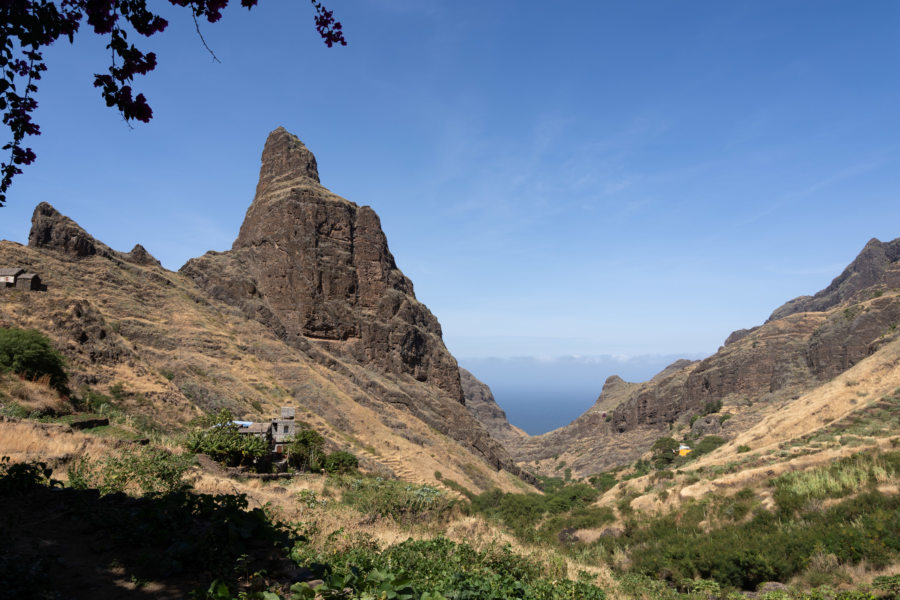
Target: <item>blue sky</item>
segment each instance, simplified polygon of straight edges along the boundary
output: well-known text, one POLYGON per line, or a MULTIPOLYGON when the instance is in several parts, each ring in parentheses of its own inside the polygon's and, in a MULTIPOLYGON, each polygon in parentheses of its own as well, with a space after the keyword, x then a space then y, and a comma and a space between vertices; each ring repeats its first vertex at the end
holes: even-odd
POLYGON ((327 49, 315 33, 306 1, 264 0, 251 12, 234 6, 218 24, 203 26, 204 36, 223 64, 212 64, 185 12, 162 4, 171 23, 167 31, 138 45, 159 54, 159 68, 136 84, 156 111, 153 122, 128 128, 91 87, 92 73, 104 70, 109 54, 87 28, 73 46, 62 42, 47 52, 49 69, 41 83, 37 119, 45 133, 33 142, 39 161, 18 178, 0 215, 0 238, 25 242, 33 206, 47 200, 114 248, 126 250, 139 241, 172 270, 207 250, 230 247, 253 195, 264 136, 280 124, 299 136, 317 155, 322 183, 338 194, 378 211, 398 264, 415 284, 417 296, 440 318, 448 345, 463 364, 475 358, 703 355, 714 352, 731 330, 759 324, 783 301, 825 287, 871 238, 900 238, 900 40, 900 5, 895 2, 764 1, 742 2, 573 2, 410 0, 328 0, 345 27, 348 47, 327 49))

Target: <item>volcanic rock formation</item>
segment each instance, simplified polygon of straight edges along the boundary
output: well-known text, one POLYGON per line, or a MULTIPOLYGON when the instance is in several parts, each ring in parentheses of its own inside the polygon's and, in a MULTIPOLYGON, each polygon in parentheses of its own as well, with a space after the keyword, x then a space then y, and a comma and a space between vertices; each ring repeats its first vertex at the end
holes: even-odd
POLYGON ((280 127, 269 134, 263 151, 260 175, 255 196, 230 252, 211 252, 187 262, 180 270, 211 296, 238 308, 248 317, 263 323, 284 341, 331 368, 336 366, 330 356, 338 356, 392 377, 395 385, 387 388, 357 372, 346 373, 385 400, 402 405, 440 431, 477 449, 492 465, 519 472, 505 451, 466 411, 457 362, 443 344, 441 326, 431 312, 416 299, 411 281, 397 268, 376 214, 369 206, 359 206, 330 192, 320 184, 315 157, 297 137, 280 127))
POLYGON ((218 299, 240 307, 250 316, 263 322, 290 342, 306 348, 309 340, 321 343, 366 365, 375 365, 390 373, 407 375, 437 387, 458 401, 463 401, 456 362, 442 342, 440 324, 427 308, 416 300, 412 284, 395 265, 377 215, 369 206, 359 207, 320 186, 314 155, 294 136, 280 127, 270 134, 264 148, 257 192, 230 252, 211 252, 184 265, 181 270, 218 299))
POLYGON ((41 202, 35 209, 32 219, 32 225, 27 243, 31 248, 57 251, 75 258, 83 258, 96 255, 108 258, 123 260, 143 265, 161 266, 158 260, 154 257, 140 244, 136 244, 130 252, 126 253, 115 251, 93 237, 74 221, 58 212, 53 206, 46 202, 41 202))
POLYGON ((525 432, 509 423, 505 412, 497 403, 489 387, 464 368, 460 368, 460 378, 465 397, 465 403, 468 410, 488 431, 494 438, 504 443, 512 439, 526 436, 525 432))

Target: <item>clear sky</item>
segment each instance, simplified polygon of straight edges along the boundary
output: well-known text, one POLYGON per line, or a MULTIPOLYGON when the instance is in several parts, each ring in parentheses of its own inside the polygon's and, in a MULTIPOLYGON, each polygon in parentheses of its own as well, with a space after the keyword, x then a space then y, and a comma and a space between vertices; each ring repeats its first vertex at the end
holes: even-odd
POLYGON ((33 206, 47 200, 110 246, 126 251, 139 241, 172 270, 209 249, 228 249, 252 200, 264 137, 280 124, 299 136, 317 156, 323 185, 357 203, 377 210, 399 266, 414 282, 417 295, 440 318, 449 348, 461 360, 490 357, 701 355, 712 353, 732 330, 759 324, 783 301, 824 288, 873 236, 887 241, 900 235, 900 3, 889 1, 600 2, 596 1, 327 0, 344 25, 349 46, 327 49, 314 31, 311 7, 303 0, 263 0, 250 13, 236 5, 202 33, 223 64, 214 64, 197 37, 187 13, 159 2, 172 24, 164 34, 134 42, 159 54, 159 68, 136 83, 156 112, 151 124, 128 127, 91 86, 92 74, 107 67, 105 44, 86 28, 73 46, 64 41, 46 52, 49 69, 41 83, 37 119, 45 133, 33 142, 39 161, 16 180, 0 216, 0 238, 25 242, 33 206))

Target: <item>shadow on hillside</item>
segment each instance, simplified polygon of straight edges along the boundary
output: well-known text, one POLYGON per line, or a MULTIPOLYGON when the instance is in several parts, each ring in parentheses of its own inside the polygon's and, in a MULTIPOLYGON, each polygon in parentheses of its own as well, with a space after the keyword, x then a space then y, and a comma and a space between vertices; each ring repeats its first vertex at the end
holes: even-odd
POLYGON ((241 496, 215 496, 184 493, 135 498, 119 493, 101 497, 97 491, 36 487, 24 491, 0 493, 0 596, 12 598, 123 598, 184 599, 194 590, 205 590, 214 578, 235 582, 261 569, 283 582, 299 575, 278 551, 292 541, 288 532, 272 524, 260 509, 246 510, 246 501, 241 496))

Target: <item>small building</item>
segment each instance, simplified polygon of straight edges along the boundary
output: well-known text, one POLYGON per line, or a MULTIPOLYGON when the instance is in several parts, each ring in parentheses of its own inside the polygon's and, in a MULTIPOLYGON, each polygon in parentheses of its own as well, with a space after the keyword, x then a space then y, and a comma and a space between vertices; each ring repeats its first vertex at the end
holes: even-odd
POLYGON ((15 287, 17 277, 25 272, 24 269, 18 268, 0 268, 0 286, 7 287, 15 287))
POLYGON ((5 288, 13 288, 26 291, 42 291, 47 289, 41 282, 41 279, 37 273, 27 273, 23 268, 16 268, 0 268, 0 287, 5 288))
POLYGON ((269 443, 271 443, 272 434, 271 431, 271 425, 267 423, 240 422, 234 421, 239 426, 238 433, 242 435, 254 436, 264 438, 269 443))
POLYGON ((293 438, 296 433, 295 408, 291 407, 282 407, 280 417, 271 418, 272 438, 274 445, 273 451, 279 454, 283 454, 287 445, 293 438))
POLYGON ((36 273, 23 273, 17 277, 15 285, 17 290, 38 291, 42 290, 41 278, 36 273))
POLYGON ((274 453, 283 454, 287 446, 292 440, 296 432, 295 409, 291 407, 282 407, 280 416, 271 418, 270 422, 232 421, 238 428, 238 433, 242 435, 255 436, 265 439, 274 453))

